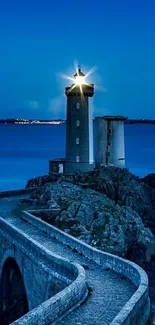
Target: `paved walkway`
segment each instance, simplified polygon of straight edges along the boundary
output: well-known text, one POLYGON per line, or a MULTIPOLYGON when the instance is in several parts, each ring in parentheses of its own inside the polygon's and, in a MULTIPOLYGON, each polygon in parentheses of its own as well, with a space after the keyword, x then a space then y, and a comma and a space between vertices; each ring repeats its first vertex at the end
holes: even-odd
POLYGON ((84 267, 86 272, 86 278, 88 285, 92 290, 91 294, 82 305, 59 322, 59 324, 69 325, 98 325, 109 325, 121 309, 135 292, 135 287, 129 280, 120 278, 122 277, 112 271, 106 271, 95 263, 82 256, 74 252, 63 244, 54 239, 42 232, 36 229, 36 228, 20 219, 20 217, 16 217, 12 211, 17 204, 18 198, 6 198, 4 199, 0 199, 0 216, 4 218, 12 224, 23 231, 44 246, 49 249, 54 253, 66 258, 70 261, 76 261, 84 267))

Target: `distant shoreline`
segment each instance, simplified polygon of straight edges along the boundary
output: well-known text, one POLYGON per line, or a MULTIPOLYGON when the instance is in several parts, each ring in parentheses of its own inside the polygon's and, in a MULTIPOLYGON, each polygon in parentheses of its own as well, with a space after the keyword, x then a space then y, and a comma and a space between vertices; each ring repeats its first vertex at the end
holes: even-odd
POLYGON ((147 119, 128 119, 123 123, 128 124, 155 124, 155 120, 147 119))
MULTIPOLYGON (((66 121, 61 119, 55 120, 44 120, 22 119, 0 119, 0 124, 11 124, 34 125, 56 125, 65 123, 66 121)), ((155 124, 155 120, 151 119, 128 119, 123 122, 126 124, 155 124)))
POLYGON ((50 124, 54 125, 61 124, 65 123, 65 120, 38 120, 34 119, 36 120, 28 119, 0 119, 0 124, 13 124, 32 125, 36 124, 34 125, 52 125, 50 124))

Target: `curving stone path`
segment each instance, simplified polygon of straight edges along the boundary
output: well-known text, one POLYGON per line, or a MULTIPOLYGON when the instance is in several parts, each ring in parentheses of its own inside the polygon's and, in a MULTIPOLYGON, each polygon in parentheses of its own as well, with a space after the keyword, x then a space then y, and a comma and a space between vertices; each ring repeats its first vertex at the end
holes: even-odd
POLYGON ((110 324, 117 314, 130 298, 136 290, 135 286, 128 280, 110 270, 105 270, 94 262, 89 260, 85 257, 80 255, 56 240, 52 238, 26 222, 15 215, 13 211, 21 197, 13 198, 0 199, 0 216, 4 218, 12 224, 22 230, 45 247, 49 249, 54 253, 66 258, 71 262, 75 261, 82 265, 85 269, 87 283, 89 288, 90 294, 83 304, 59 322, 59 324, 70 325, 76 324, 77 325, 86 324, 93 325, 106 325, 110 324))

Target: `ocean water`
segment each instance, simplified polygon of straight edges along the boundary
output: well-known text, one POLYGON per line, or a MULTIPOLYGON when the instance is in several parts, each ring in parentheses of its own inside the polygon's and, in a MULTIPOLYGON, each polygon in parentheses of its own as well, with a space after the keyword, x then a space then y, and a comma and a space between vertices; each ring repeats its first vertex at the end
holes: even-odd
POLYGON ((13 189, 17 189, 25 187, 27 180, 40 175, 44 175, 48 173, 48 162, 50 158, 64 156, 65 142, 65 124, 57 125, 30 125, 0 124, 0 191, 4 190, 13 189))
MULTIPOLYGON (((0 124, 0 190, 17 189, 25 187, 27 180, 33 177, 46 174, 48 173, 48 160, 55 157, 64 157, 65 153, 65 124, 55 125, 28 125, 0 124)), ((155 172, 155 125, 143 124, 136 124, 134 125, 125 125, 125 135, 126 157, 126 166, 135 174, 141 177, 149 173, 155 172)))

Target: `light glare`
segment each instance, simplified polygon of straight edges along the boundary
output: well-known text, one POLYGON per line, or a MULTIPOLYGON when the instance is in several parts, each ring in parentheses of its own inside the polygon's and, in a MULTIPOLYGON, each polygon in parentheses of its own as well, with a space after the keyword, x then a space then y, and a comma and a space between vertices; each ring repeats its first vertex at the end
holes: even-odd
POLYGON ((77 75, 73 78, 69 76, 62 74, 60 74, 58 75, 64 79, 65 79, 69 80, 73 82, 72 86, 68 89, 67 93, 69 94, 76 86, 79 86, 82 97, 84 97, 83 92, 82 85, 87 85, 85 86, 94 87, 95 85, 95 89, 100 91, 104 92, 108 91, 106 89, 96 85, 89 84, 86 80, 91 74, 97 70, 97 66, 93 66, 86 74, 87 75, 83 76, 79 75, 79 70, 81 70, 79 66, 76 65, 78 64, 74 62, 77 75))
POLYGON ((85 78, 81 76, 77 76, 75 79, 76 86, 77 85, 87 84, 86 83, 85 78))

